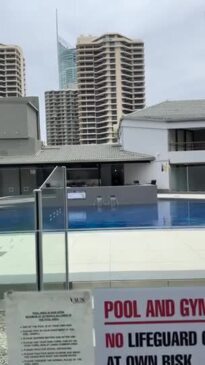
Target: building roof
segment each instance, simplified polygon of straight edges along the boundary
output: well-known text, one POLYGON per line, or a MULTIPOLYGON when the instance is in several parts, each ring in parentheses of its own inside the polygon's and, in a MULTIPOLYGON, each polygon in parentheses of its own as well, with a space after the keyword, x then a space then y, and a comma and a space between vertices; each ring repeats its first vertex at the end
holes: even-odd
POLYGON ((4 97, 0 98, 0 105, 3 104, 3 105, 8 104, 25 104, 29 105, 29 106, 37 111, 39 110, 39 98, 35 96, 31 96, 27 97, 4 97))
POLYGON ((171 101, 167 101, 151 106, 139 111, 136 111, 125 116, 124 119, 135 120, 141 120, 154 121, 156 120, 168 122, 184 121, 205 120, 205 98, 200 100, 191 100, 171 101))
POLYGON ((81 45, 85 44, 96 43, 103 41, 104 41, 105 38, 110 37, 116 37, 120 39, 120 38, 127 41, 128 42, 132 43, 135 42, 139 42, 143 44, 145 43, 140 39, 132 39, 125 36, 119 33, 110 33, 108 32, 101 35, 102 36, 86 35, 80 35, 77 40, 77 45, 81 45))
POLYGON ((4 156, 0 156, 0 165, 4 165, 41 164, 49 164, 47 163, 56 164, 60 163, 101 162, 129 162, 146 161, 150 161, 154 160, 154 156, 139 153, 124 151, 120 145, 111 145, 105 144, 103 145, 76 145, 54 146, 56 147, 49 146, 42 149, 36 154, 34 155, 4 156))

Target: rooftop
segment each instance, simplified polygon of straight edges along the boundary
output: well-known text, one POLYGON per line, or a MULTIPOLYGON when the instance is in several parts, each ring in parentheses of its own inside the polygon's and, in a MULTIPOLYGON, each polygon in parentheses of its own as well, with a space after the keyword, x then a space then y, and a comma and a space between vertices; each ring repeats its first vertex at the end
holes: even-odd
MULTIPOLYGON (((16 105, 23 104, 27 104, 36 110, 39 110, 39 101, 38 97, 34 96, 29 96, 31 97, 6 97, 0 98, 0 105, 3 104, 3 105, 8 104, 18 104, 16 105)), ((1 123, 1 119, 0 117, 0 121, 1 123)))
POLYGON ((144 42, 140 39, 132 39, 125 36, 119 33, 111 33, 107 32, 109 33, 104 33, 104 34, 100 36, 88 35, 80 35, 77 40, 77 44, 78 44, 97 43, 106 40, 107 42, 107 38, 118 38, 120 41, 120 39, 125 40, 128 42, 132 43, 136 41, 136 42, 140 42, 142 43, 144 42))
POLYGON ((131 113, 123 119, 136 120, 145 120, 149 121, 153 120, 158 120, 168 122, 172 122, 188 120, 194 121, 195 120, 205 120, 205 99, 199 100, 189 100, 169 101, 165 101, 155 105, 146 108, 142 110, 131 113))
POLYGON ((54 163, 63 163, 98 162, 125 162, 150 161, 154 160, 154 157, 150 155, 132 152, 124 151, 120 145, 116 144, 111 145, 105 144, 103 145, 74 145, 54 146, 56 147, 49 146, 42 148, 38 153, 34 155, 0 156, 0 165, 13 164, 31 164, 54 163))

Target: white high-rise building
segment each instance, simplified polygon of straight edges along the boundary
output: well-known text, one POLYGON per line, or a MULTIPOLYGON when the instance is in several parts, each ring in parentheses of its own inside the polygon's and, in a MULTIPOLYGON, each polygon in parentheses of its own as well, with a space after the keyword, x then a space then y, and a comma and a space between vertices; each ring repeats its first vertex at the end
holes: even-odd
POLYGON ((144 43, 139 40, 133 40, 118 34, 105 34, 100 37, 86 36, 79 36, 77 43, 77 71, 78 91, 79 113, 79 135, 81 144, 100 143, 111 143, 116 141, 116 132, 119 122, 123 115, 127 114, 137 109, 142 109, 145 105, 145 83, 144 60, 144 43))
POLYGON ((26 95, 25 88, 25 62, 22 50, 19 46, 13 45, 8 45, 0 44, 0 97, 22 97, 26 95))
POLYGON ((66 90, 61 90, 53 91, 55 90, 45 92, 46 121, 47 137, 47 143, 50 145, 62 145, 79 144, 78 114, 78 103, 77 90, 71 89, 73 90, 68 89, 66 90))

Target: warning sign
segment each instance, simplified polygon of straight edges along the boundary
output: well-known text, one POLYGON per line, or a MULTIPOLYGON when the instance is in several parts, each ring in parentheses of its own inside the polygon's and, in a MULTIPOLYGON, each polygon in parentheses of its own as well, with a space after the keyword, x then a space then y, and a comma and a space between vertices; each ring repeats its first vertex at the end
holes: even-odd
POLYGON ((95 290, 94 299, 95 312, 94 317, 96 336, 96 364, 101 365, 204 365, 205 361, 205 288, 153 288, 151 289, 99 289, 95 290))

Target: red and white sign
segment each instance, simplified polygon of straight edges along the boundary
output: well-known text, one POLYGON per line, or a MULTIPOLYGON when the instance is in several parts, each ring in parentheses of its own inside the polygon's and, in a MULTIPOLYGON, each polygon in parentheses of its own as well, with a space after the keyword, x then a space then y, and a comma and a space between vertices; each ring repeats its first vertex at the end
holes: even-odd
POLYGON ((186 288, 116 289, 96 289, 94 295, 94 314, 96 345, 96 365, 205 365, 205 287, 197 288, 186 288))

